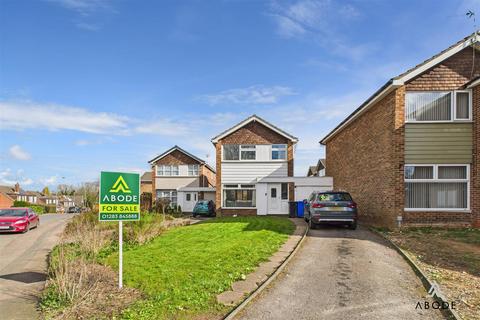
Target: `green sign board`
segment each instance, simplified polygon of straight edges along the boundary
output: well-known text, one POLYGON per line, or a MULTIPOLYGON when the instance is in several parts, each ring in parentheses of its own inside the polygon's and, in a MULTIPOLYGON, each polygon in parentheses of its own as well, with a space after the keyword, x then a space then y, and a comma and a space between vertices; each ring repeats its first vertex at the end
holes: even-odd
POLYGON ((101 172, 100 181, 99 208, 99 221, 115 221, 140 220, 140 178, 139 174, 133 173, 111 172, 101 172))

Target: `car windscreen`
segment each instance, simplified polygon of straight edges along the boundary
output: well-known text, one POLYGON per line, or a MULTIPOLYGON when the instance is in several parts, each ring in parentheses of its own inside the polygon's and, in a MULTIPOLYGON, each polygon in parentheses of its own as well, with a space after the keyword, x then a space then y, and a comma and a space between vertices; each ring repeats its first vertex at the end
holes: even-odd
POLYGON ((208 202, 210 201, 199 201, 198 200, 197 205, 208 205, 208 202))
POLYGON ((321 201, 352 201, 352 200, 351 196, 347 193, 320 193, 322 194, 318 194, 318 200, 321 201))
POLYGON ((16 217, 25 216, 26 214, 26 210, 4 209, 0 209, 0 218, 1 216, 6 217, 4 216, 16 217))

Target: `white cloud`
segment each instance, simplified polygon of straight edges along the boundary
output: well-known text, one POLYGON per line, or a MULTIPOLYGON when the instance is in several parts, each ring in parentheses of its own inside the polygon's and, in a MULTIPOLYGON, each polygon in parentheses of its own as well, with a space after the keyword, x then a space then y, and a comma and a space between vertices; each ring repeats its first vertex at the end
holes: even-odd
POLYGON ((18 145, 14 145, 9 148, 9 152, 10 156, 17 160, 21 160, 23 161, 32 159, 29 153, 24 150, 18 145))
POLYGON ((169 119, 159 119, 144 123, 136 127, 135 131, 138 133, 147 134, 156 134, 166 136, 184 136, 190 133, 191 131, 190 127, 187 125, 186 121, 176 121, 169 119))
POLYGON ((55 184, 56 184, 57 180, 58 180, 58 176, 55 175, 47 178, 41 179, 41 183, 42 185, 51 186, 55 184))
POLYGON ((281 97, 293 95, 296 93, 291 88, 282 86, 275 86, 269 87, 261 85, 256 85, 245 88, 238 88, 225 90, 215 94, 206 94, 199 97, 199 100, 206 102, 211 105, 226 104, 274 104, 278 102, 281 97))
POLYGON ((112 8, 110 4, 111 1, 105 0, 50 0, 50 2, 56 3, 60 5, 66 9, 71 10, 78 13, 83 15, 87 15, 100 10, 111 10, 112 8))
POLYGON ((11 186, 15 185, 18 181, 21 187, 26 186, 32 185, 34 182, 31 178, 25 177, 23 174, 23 170, 19 169, 16 173, 13 173, 10 168, 8 168, 1 171, 0 172, 0 184, 11 186))
POLYGON ((288 39, 299 39, 313 41, 328 50, 333 54, 338 56, 345 57, 355 60, 359 60, 374 48, 368 44, 356 44, 350 40, 346 40, 344 35, 351 29, 351 22, 362 16, 355 6, 348 4, 339 4, 338 2, 327 0, 300 0, 293 3, 286 4, 275 1, 271 3, 270 14, 277 27, 276 31, 279 36, 288 39))
POLYGON ((3 129, 12 129, 16 130, 29 129, 70 130, 101 134, 110 134, 117 135, 126 133, 127 117, 101 112, 91 112, 85 109, 67 106, 51 104, 44 104, 29 102, 0 102, 0 126, 3 129))

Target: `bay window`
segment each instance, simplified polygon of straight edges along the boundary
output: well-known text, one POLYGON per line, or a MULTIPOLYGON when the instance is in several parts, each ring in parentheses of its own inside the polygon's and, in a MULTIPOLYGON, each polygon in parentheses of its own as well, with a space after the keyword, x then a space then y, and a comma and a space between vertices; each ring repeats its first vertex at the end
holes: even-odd
POLYGON ((440 164, 438 165, 405 165, 405 210, 425 210, 429 211, 436 210, 469 210, 469 165, 446 165, 440 164))
POLYGON ((271 159, 274 160, 285 160, 286 158, 287 149, 287 145, 283 144, 273 144, 272 147, 271 159))
POLYGON ((223 187, 223 197, 224 207, 237 208, 254 208, 256 205, 255 198, 256 194, 255 185, 249 184, 224 184, 223 187))
POLYGON ((178 176, 179 174, 179 169, 178 165, 158 165, 157 168, 157 176, 178 176))
POLYGON ((433 91, 431 92, 407 92, 405 96, 405 116, 406 122, 447 122, 459 120, 471 120, 471 91, 433 91))

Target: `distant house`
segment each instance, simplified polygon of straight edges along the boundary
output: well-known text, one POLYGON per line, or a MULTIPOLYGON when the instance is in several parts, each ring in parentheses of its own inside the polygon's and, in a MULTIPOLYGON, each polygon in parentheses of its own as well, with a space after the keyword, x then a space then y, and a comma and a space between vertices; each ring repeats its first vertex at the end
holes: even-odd
POLYGON ((153 193, 152 184, 152 171, 147 171, 149 172, 145 172, 141 177, 140 193, 153 193))
POLYGON ((0 208, 8 208, 14 205, 14 199, 8 194, 11 192, 12 188, 8 186, 0 186, 0 208))
MULTIPOLYGON (((172 204, 181 206, 183 211, 187 212, 191 212, 196 202, 200 199, 206 199, 215 200, 215 184, 216 174, 214 169, 203 160, 186 151, 178 146, 175 146, 149 161, 152 170, 151 173, 153 200, 166 199, 172 204)), ((144 187, 146 189, 146 183, 144 187)))
POLYGON ((21 188, 18 182, 13 187, 7 186, 1 186, 1 192, 8 196, 10 198, 14 200, 12 201, 23 201, 28 202, 32 204, 37 204, 38 202, 39 196, 41 196, 41 193, 34 191, 26 191, 21 188))
POLYGON ((316 166, 310 166, 307 173, 307 177, 314 176, 325 176, 325 159, 319 159, 316 166))

